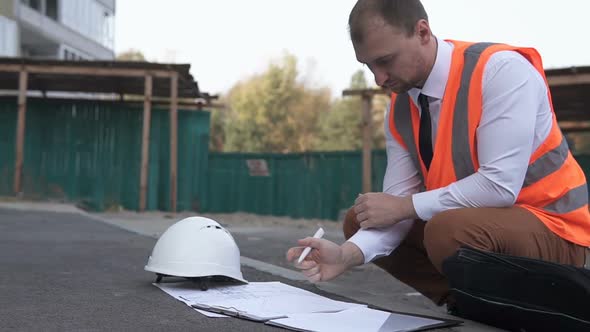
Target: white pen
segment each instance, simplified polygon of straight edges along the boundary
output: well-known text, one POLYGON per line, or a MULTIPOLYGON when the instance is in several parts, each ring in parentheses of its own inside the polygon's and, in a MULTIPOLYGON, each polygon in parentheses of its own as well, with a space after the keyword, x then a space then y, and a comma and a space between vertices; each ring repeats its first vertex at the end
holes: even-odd
MULTIPOLYGON (((301 254, 297 262, 298 264, 301 263, 310 252, 312 248, 308 246, 308 247, 305 248, 301 254)), ((320 227, 313 236, 313 238, 322 238, 324 234, 324 232, 323 228, 320 227)))

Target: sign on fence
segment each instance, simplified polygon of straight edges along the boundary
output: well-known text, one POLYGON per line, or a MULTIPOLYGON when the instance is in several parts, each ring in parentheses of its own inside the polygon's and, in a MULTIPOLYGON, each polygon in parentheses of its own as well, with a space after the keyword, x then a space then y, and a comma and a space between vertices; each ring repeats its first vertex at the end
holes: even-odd
POLYGON ((270 176, 270 173, 268 167, 267 161, 264 159, 248 159, 246 161, 250 176, 270 176))

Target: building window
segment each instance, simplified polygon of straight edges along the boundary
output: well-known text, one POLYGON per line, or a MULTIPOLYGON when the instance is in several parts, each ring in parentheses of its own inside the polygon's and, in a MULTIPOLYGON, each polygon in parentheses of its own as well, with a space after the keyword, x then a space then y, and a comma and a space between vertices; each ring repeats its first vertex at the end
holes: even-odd
POLYGON ((58 21, 58 11, 59 13, 58 6, 58 0, 46 0, 46 15, 56 21, 58 21))
POLYGON ((22 3, 28 6, 33 9, 38 10, 36 11, 41 11, 41 0, 21 0, 21 4, 22 3))
POLYGON ((110 49, 114 49, 114 35, 115 27, 114 20, 115 16, 114 9, 106 6, 102 3, 108 1, 86 0, 60 0, 58 4, 59 22, 73 29, 83 35, 93 40, 110 49))
POLYGON ((89 59, 85 56, 79 53, 78 51, 72 50, 69 48, 64 48, 62 52, 63 56, 62 57, 63 60, 72 61, 84 61, 89 59))

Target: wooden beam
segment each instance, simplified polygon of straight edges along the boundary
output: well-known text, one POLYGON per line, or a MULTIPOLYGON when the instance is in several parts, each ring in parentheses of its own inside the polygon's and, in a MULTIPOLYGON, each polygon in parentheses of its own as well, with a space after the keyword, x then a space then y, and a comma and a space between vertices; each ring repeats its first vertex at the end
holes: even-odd
POLYGON ((362 101, 362 107, 361 111, 362 115, 362 134, 363 138, 362 163, 362 189, 363 193, 371 192, 372 188, 372 143, 373 135, 372 102, 374 95, 387 95, 391 94, 387 90, 379 88, 370 88, 368 89, 352 89, 344 90, 342 94, 344 96, 360 96, 362 101))
POLYGON ((590 84, 590 73, 585 73, 581 74, 567 74, 556 76, 550 76, 546 78, 550 87, 564 86, 573 85, 579 85, 590 84))
MULTIPOLYGON (((547 76, 547 80, 550 87, 566 86, 573 85, 579 85, 590 84, 590 73, 582 73, 578 74, 572 73, 567 74, 557 75, 551 76, 547 76)), ((344 90, 342 94, 344 96, 373 95, 381 94, 384 95, 389 95, 390 93, 384 89, 376 88, 370 88, 366 89, 352 89, 344 90)))
POLYGON ((373 127, 372 114, 371 110, 373 95, 367 94, 362 94, 362 111, 363 145, 362 158, 363 162, 362 187, 363 193, 371 192, 372 185, 371 176, 371 169, 372 147, 373 127))
MULTIPOLYGON (((183 98, 177 97, 177 102, 179 105, 184 104, 194 105, 198 105, 201 99, 187 98, 183 98)), ((154 104, 158 103, 159 104, 165 103, 168 107, 170 104, 170 99, 169 95, 164 97, 153 95, 152 98, 152 103, 154 104)), ((143 102, 143 95, 125 94, 125 101, 138 101, 143 102)), ((169 91, 166 92, 169 93, 169 91)))
POLYGON ((376 88, 370 88, 368 89, 348 89, 343 91, 342 95, 345 96, 363 96, 368 95, 366 96, 381 95, 388 95, 391 93, 384 89, 376 88))
POLYGON ((211 109, 227 109, 227 105, 223 103, 215 103, 211 102, 207 103, 203 103, 197 102, 196 105, 198 109, 204 109, 202 108, 211 109))
POLYGON ((177 149, 178 127, 177 106, 178 86, 178 74, 174 73, 171 78, 170 105, 170 197, 171 211, 176 213, 177 203, 177 149))
POLYGON ((590 121, 559 121, 558 124, 563 133, 588 132, 590 132, 590 121))
MULTIPOLYGON (((219 105, 219 107, 214 106, 209 108, 209 105, 201 106, 198 104, 191 104, 177 103, 177 108, 188 111, 209 111, 215 108, 225 108, 225 105, 219 105)), ((165 103, 161 102, 157 102, 152 98, 152 109, 158 108, 165 109, 169 109, 170 105, 170 100, 165 103)), ((130 101, 125 100, 126 105, 138 106, 142 106, 144 102, 140 102, 136 100, 130 101)), ((89 99, 92 100, 94 99, 89 99)))
POLYGON ((149 162, 149 149, 151 117, 151 107, 152 89, 153 81, 152 76, 148 75, 145 78, 145 90, 143 112, 142 152, 141 159, 140 188, 140 192, 139 211, 142 212, 146 210, 146 204, 148 184, 149 162))
MULTIPOLYGON (((141 69, 98 67, 70 66, 55 65, 25 65, 24 70, 30 73, 37 74, 52 74, 75 75, 102 76, 140 77, 144 77, 150 75, 154 77, 169 78, 178 73, 174 71, 164 70, 141 69)), ((23 69, 23 65, 0 64, 0 71, 9 72, 18 72, 23 69)))
POLYGON ((24 155, 25 123, 26 125, 26 103, 28 79, 28 74, 25 70, 21 70, 19 76, 19 84, 18 107, 15 153, 15 164, 13 184, 13 191, 16 196, 22 191, 22 175, 24 155))

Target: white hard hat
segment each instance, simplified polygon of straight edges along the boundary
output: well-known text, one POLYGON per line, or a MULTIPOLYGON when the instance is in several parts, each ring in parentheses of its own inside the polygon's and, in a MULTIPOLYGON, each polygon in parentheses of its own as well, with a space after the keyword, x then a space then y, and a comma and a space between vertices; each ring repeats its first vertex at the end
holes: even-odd
POLYGON ((190 217, 179 221, 168 228, 160 237, 156 243, 145 267, 146 271, 154 272, 160 275, 191 278, 196 277, 223 276, 247 283, 240 270, 240 254, 239 249, 230 233, 215 221, 204 217, 190 217))

